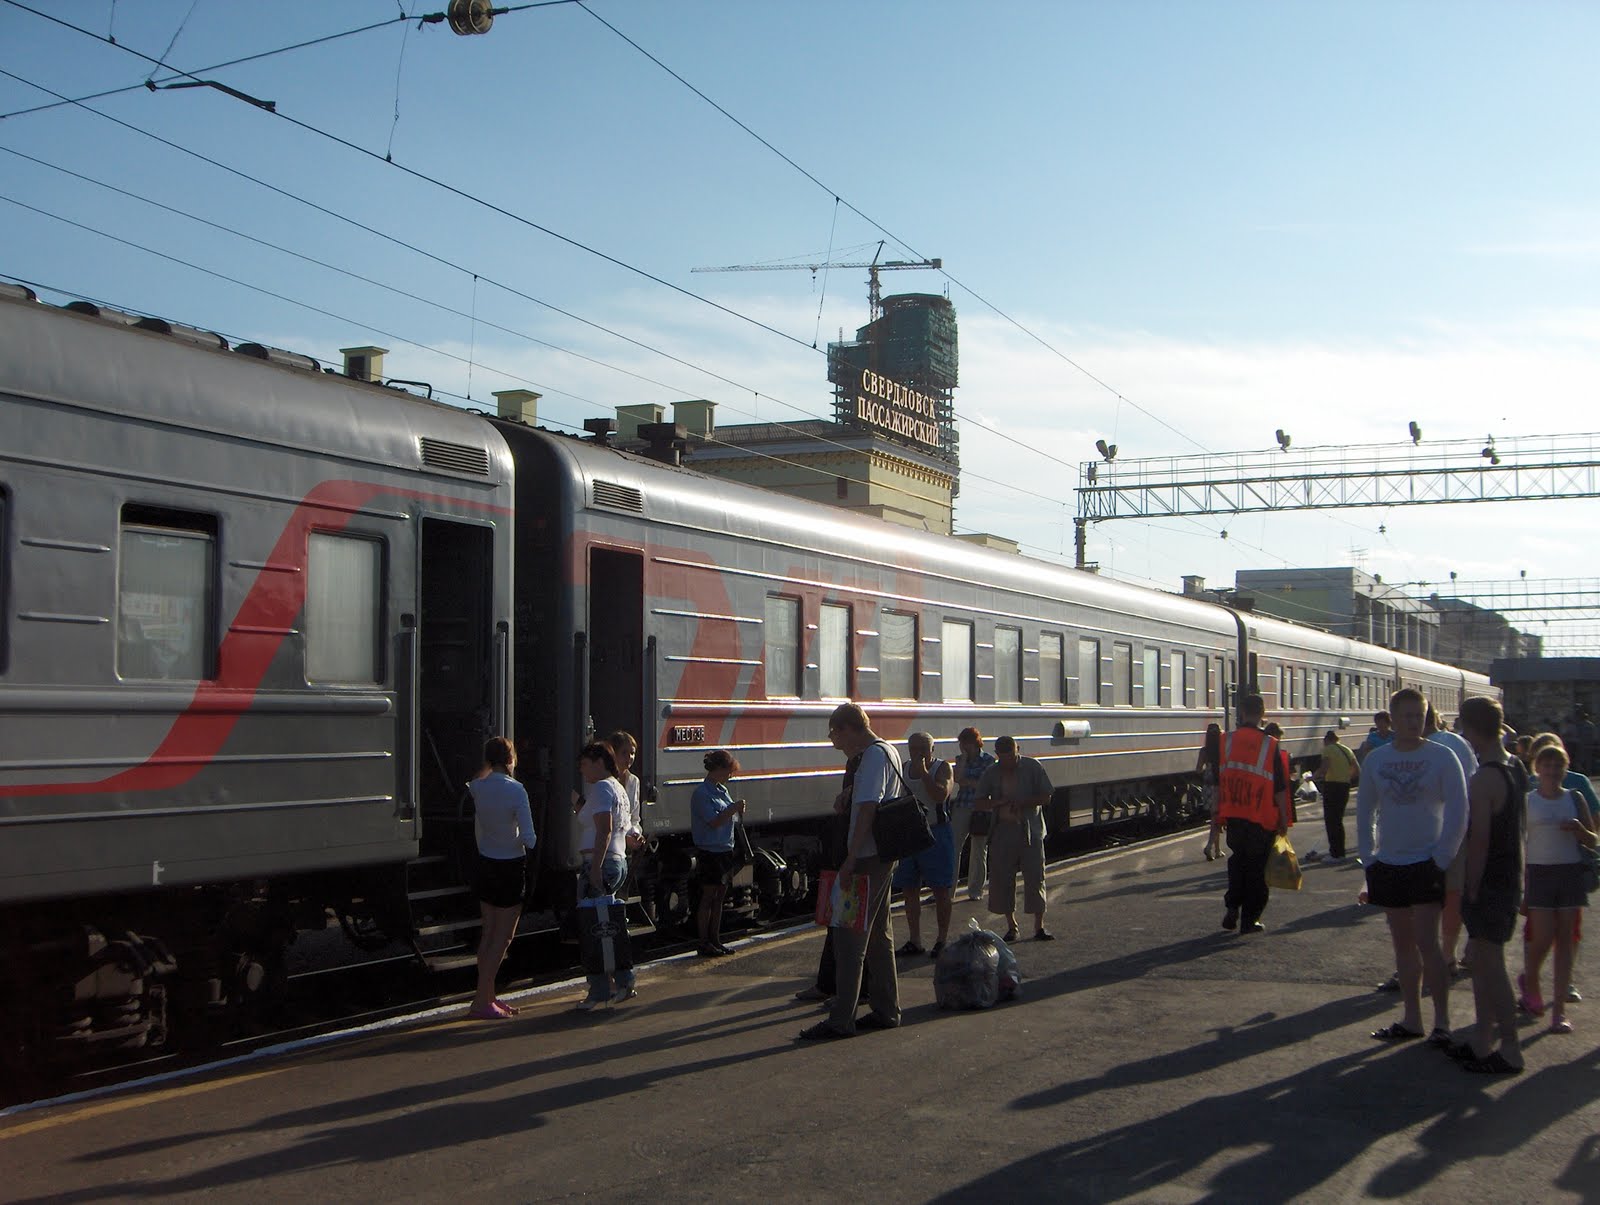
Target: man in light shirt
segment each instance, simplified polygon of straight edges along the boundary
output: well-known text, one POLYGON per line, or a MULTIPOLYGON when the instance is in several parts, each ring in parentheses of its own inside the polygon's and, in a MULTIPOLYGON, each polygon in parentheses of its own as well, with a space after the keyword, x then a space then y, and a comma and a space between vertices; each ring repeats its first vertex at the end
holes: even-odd
POLYGON ((1393 695, 1390 708, 1395 740, 1370 752, 1362 766, 1357 805, 1358 852, 1365 869, 1370 902, 1384 908, 1391 936, 1403 1006, 1402 1019, 1372 1033, 1377 1040, 1392 1042, 1423 1037, 1420 995, 1424 976, 1432 997, 1434 1022, 1429 1042, 1450 1044, 1449 973, 1438 940, 1447 869, 1464 839, 1467 817, 1466 786, 1460 763, 1449 749, 1423 739, 1426 705, 1420 692, 1408 687, 1393 695))

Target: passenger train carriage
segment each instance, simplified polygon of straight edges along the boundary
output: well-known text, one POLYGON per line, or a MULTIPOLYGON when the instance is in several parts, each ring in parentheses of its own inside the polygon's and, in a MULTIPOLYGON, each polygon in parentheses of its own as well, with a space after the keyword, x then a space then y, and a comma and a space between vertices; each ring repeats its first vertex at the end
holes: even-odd
POLYGON ((1485 679, 1287 623, 917 532, 328 372, 305 357, 81 304, 54 308, 10 287, 0 295, 0 1001, 10 1058, 164 1042, 172 1020, 203 1024, 281 986, 286 943, 334 915, 357 945, 404 940, 435 962, 470 957, 472 820, 464 790, 489 733, 513 735, 540 836, 529 900, 547 916, 572 899, 574 754, 585 739, 621 726, 639 733, 650 851, 636 867, 640 893, 665 919, 688 915, 688 804, 707 748, 734 750, 758 858, 745 877, 746 899, 770 908, 806 894, 840 771, 825 717, 845 697, 861 701, 885 738, 928 729, 948 756, 961 727, 1014 735, 1054 780, 1053 829, 1147 814, 1180 817, 1206 724, 1227 724, 1240 681, 1262 689, 1297 758, 1314 758, 1324 729, 1359 729, 1399 684, 1423 685, 1447 715, 1485 679))

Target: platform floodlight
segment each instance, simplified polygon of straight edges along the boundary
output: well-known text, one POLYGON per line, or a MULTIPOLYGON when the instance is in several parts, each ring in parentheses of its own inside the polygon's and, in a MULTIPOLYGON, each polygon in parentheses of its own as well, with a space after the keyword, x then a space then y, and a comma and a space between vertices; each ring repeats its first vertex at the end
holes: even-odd
POLYGON ((1280 428, 1275 431, 1275 436, 1281 450, 1285 452, 1289 450, 1292 440, 1290 435, 1286 433, 1283 429, 1280 428))
POLYGON ((1409 434, 1414 445, 1420 444, 1422 436, 1422 431, 1418 423, 1414 420, 1409 422, 1409 434))
POLYGON ((1103 458, 1108 463, 1114 460, 1118 451, 1117 445, 1113 444, 1108 444, 1104 438, 1096 440, 1095 446, 1097 451, 1103 458))

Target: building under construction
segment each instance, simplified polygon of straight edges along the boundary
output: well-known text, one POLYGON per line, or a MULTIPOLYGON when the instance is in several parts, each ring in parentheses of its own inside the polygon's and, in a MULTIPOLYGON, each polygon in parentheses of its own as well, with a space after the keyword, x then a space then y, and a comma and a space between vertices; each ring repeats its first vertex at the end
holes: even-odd
POLYGON ((958 438, 954 422, 953 391, 958 385, 958 340, 955 310, 948 298, 930 294, 903 294, 883 298, 881 316, 857 330, 854 341, 831 343, 828 350, 829 378, 835 392, 835 422, 864 429, 934 454, 954 468, 959 464, 958 438))

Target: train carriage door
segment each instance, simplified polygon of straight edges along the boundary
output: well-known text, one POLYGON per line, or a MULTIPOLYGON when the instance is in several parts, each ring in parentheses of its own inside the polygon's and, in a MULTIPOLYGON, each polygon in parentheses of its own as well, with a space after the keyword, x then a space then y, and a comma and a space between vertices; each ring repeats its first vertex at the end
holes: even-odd
POLYGON ((643 730, 645 717, 643 638, 643 557, 637 553, 595 548, 590 553, 588 634, 589 656, 589 718, 595 736, 601 739, 618 728, 632 732, 647 749, 654 742, 655 733, 643 730))
POLYGON ((504 640, 493 631, 493 529, 487 526, 427 518, 422 520, 419 579, 417 745, 425 842, 431 826, 434 832, 470 821, 460 808, 465 783, 481 769, 483 741, 505 724, 502 709, 504 640))

